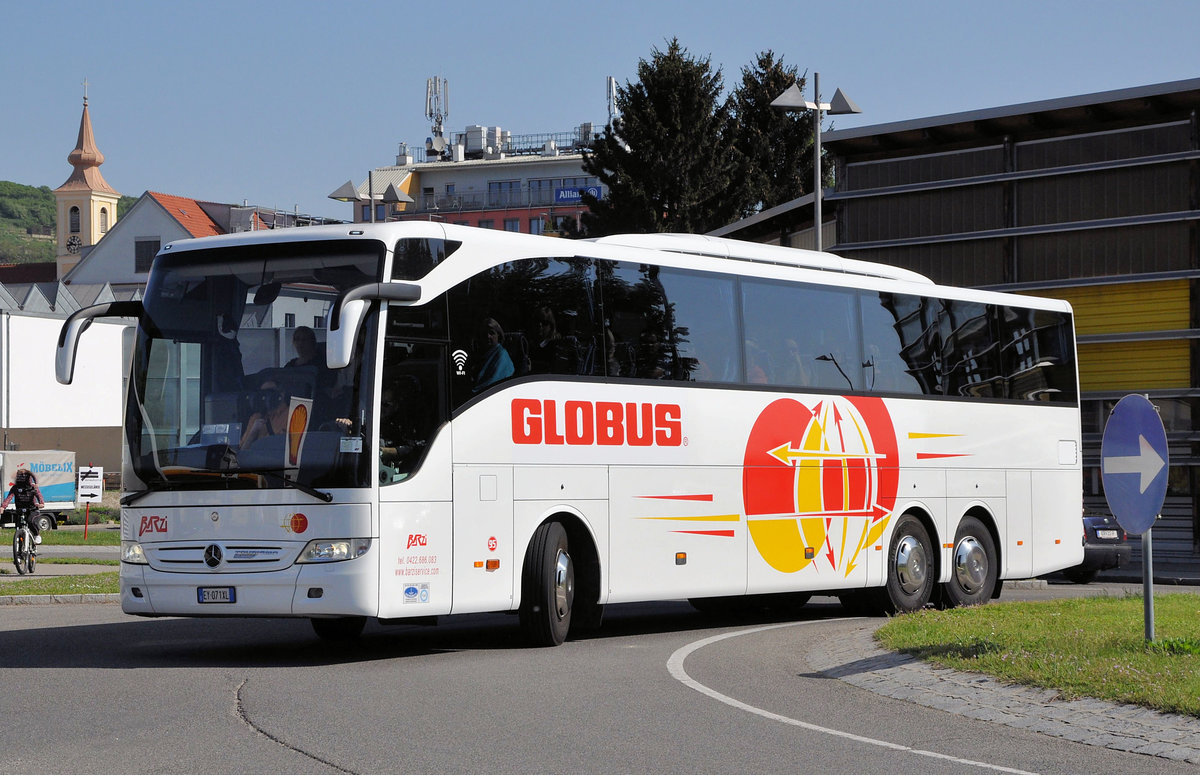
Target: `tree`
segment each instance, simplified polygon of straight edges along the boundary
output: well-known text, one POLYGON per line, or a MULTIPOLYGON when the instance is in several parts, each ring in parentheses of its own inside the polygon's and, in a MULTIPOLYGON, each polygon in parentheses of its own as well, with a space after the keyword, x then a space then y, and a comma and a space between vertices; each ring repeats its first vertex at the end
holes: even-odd
POLYGON ((747 158, 735 147, 729 100, 721 100, 723 84, 719 68, 714 72, 708 58, 696 59, 673 38, 665 51, 654 50, 650 61, 638 60, 638 82, 618 87, 616 101, 621 117, 597 136, 590 152, 584 151, 583 167, 608 189, 605 200, 583 195, 589 210, 581 216, 587 237, 623 232, 706 232, 735 220, 747 205, 747 158))
MULTIPOLYGON (((794 83, 804 92, 807 76, 799 74, 795 66, 784 66, 782 56, 776 62, 774 52, 769 50, 758 54, 754 66, 742 68, 742 82, 732 95, 733 115, 736 120, 738 148, 750 159, 750 180, 753 196, 742 216, 787 202, 811 192, 813 185, 813 118, 811 111, 784 111, 771 107, 770 103, 794 83)), ((831 183, 831 174, 822 165, 825 176, 831 183)))

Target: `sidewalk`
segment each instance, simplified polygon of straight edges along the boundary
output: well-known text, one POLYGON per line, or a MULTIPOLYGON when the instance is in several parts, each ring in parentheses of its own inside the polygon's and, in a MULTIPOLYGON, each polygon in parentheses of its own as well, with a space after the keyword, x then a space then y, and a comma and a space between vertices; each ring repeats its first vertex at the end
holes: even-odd
POLYGON ((1069 701, 1061 700, 1054 691, 1004 683, 985 675, 935 667, 911 657, 882 649, 874 640, 874 631, 884 623, 878 620, 850 620, 850 631, 844 637, 830 638, 805 656, 814 669, 868 691, 960 715, 1096 746, 1200 764, 1200 718, 1162 713, 1141 707, 1085 698, 1069 701))

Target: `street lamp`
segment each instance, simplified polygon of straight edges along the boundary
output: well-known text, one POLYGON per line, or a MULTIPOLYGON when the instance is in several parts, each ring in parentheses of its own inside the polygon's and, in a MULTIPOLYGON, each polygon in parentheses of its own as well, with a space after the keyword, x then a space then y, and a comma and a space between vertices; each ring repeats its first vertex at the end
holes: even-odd
POLYGON ((814 161, 814 228, 815 250, 822 251, 822 214, 821 209, 822 187, 821 156, 821 133, 822 111, 833 115, 861 113, 861 109, 844 94, 840 88, 836 90, 831 103, 820 103, 819 73, 814 72, 813 77, 814 97, 815 101, 806 101, 796 82, 770 103, 772 107, 785 111, 807 109, 813 111, 814 123, 813 129, 815 154, 814 161))
POLYGON ((360 202, 365 201, 370 203, 370 223, 376 223, 374 203, 376 199, 392 204, 401 203, 415 203, 414 199, 397 188, 394 183, 390 184, 380 197, 374 193, 373 180, 373 171, 369 171, 367 195, 364 199, 359 193, 358 189, 350 179, 327 197, 336 201, 351 202, 360 202))

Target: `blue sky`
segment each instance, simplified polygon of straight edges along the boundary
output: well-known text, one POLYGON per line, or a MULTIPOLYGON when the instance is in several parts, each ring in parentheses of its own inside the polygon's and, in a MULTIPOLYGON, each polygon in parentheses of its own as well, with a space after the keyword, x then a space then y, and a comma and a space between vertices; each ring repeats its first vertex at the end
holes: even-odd
POLYGON ((694 55, 710 58, 731 89, 758 52, 769 49, 802 71, 819 71, 825 99, 839 86, 864 110, 863 115, 837 117, 838 129, 1200 77, 1200 3, 1194 0, 987 2, 800 2, 703 0, 666 3, 613 0, 586 3, 310 1, 272 2, 39 2, 0 0, 0 179, 57 188, 71 173, 66 158, 75 142, 86 76, 96 142, 107 159, 101 171, 116 190, 136 197, 147 189, 208 200, 255 204, 348 219, 351 208, 326 196, 347 179, 363 180, 369 168, 393 163, 399 141, 422 147, 430 129, 424 113, 426 79, 440 75, 450 82, 448 131, 459 132, 468 124, 498 125, 517 134, 569 131, 581 123, 606 121, 605 77, 634 81, 638 63, 675 36, 694 55))

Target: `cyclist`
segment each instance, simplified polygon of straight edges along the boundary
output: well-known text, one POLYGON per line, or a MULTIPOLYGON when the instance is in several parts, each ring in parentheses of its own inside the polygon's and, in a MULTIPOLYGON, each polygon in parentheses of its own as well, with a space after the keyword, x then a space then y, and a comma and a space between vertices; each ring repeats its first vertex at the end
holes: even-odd
POLYGON ((26 522, 34 538, 35 546, 42 543, 39 527, 34 516, 39 508, 44 508, 44 500, 37 485, 36 478, 28 469, 20 468, 15 473, 15 481, 0 505, 0 510, 7 508, 10 502, 14 502, 18 510, 24 509, 27 516, 26 522))

